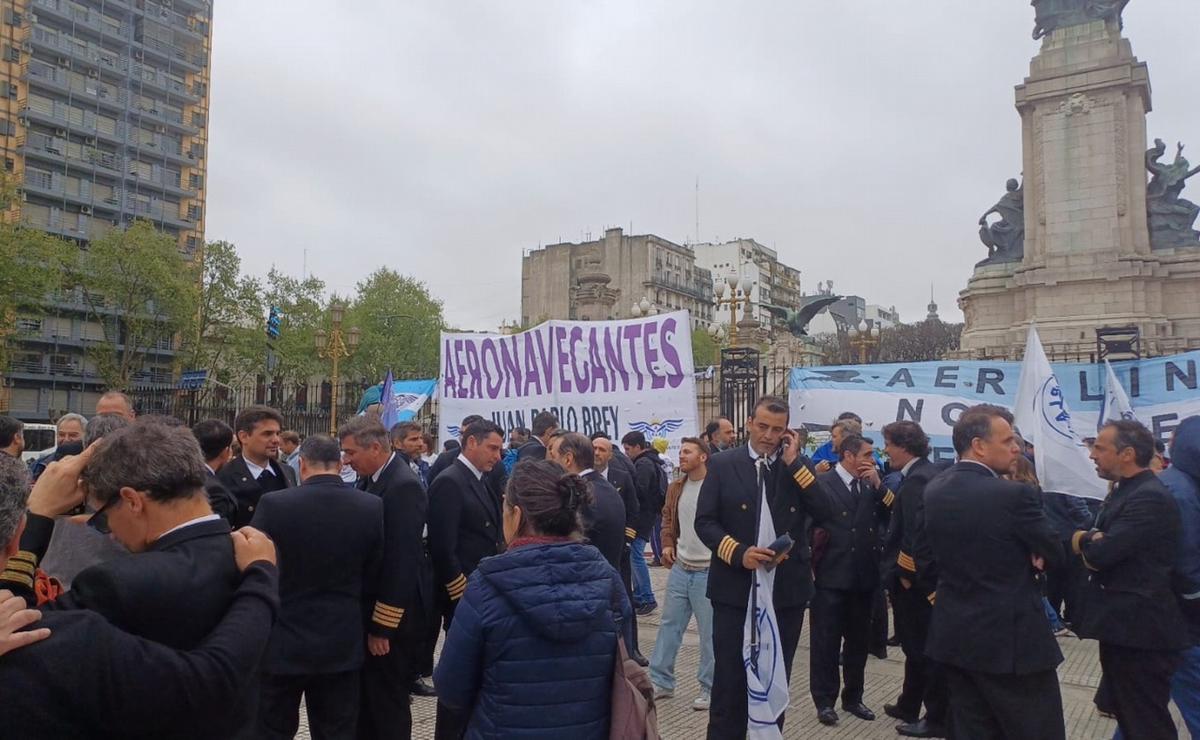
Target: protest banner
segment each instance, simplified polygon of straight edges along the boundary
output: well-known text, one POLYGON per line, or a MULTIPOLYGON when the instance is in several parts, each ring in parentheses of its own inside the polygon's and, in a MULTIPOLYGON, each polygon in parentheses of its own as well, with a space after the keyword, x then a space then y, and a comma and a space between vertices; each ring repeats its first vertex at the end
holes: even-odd
POLYGON ((556 413, 562 428, 588 435, 601 430, 617 441, 628 431, 642 431, 648 440, 664 436, 675 452, 681 438, 697 434, 694 368, 691 347, 691 326, 688 312, 680 311, 633 319, 608 321, 551 321, 514 335, 459 333, 441 334, 439 433, 441 442, 458 436, 461 419, 475 413, 498 424, 506 432, 516 427, 530 427, 534 416, 544 409, 556 413))
MULTIPOLYGON (((902 419, 918 421, 933 441, 935 460, 952 460, 954 455, 950 437, 953 425, 964 408, 980 403, 992 403, 1012 408, 1019 383, 1021 362, 960 361, 927 362, 792 368, 789 377, 789 398, 792 420, 824 430, 841 411, 854 411, 864 418, 864 432, 882 447, 880 431, 885 424, 902 419)), ((1181 419, 1200 413, 1200 389, 1197 382, 1200 350, 1184 354, 1112 363, 1112 367, 1131 402, 1133 411, 1158 439, 1167 440, 1181 419)), ((1095 429, 1106 391, 1106 369, 1102 363, 1051 363, 1080 430, 1095 429)))

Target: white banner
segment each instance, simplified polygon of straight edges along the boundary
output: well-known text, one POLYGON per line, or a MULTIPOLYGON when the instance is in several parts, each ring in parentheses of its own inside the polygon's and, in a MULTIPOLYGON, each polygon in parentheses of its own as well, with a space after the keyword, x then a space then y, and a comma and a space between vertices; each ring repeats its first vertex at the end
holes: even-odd
POLYGON ((439 441, 458 437, 460 420, 475 413, 498 424, 506 432, 517 427, 531 428, 533 416, 544 410, 555 412, 562 428, 588 435, 601 430, 617 441, 628 431, 642 431, 649 441, 660 436, 668 440, 673 456, 681 438, 698 433, 690 319, 687 311, 681 311, 634 319, 610 321, 549 321, 518 335, 447 333, 441 334, 439 441))

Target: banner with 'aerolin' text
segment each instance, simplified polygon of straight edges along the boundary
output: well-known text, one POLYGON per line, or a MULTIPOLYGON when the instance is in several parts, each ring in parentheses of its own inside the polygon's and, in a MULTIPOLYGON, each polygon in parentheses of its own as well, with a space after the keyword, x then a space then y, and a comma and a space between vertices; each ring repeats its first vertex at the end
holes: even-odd
MULTIPOLYGON (((903 419, 918 421, 933 441, 935 459, 948 460, 955 457, 949 435, 963 409, 981 402, 1013 407, 1022 367, 1020 362, 946 361, 793 368, 788 382, 791 419, 823 430, 843 411, 853 411, 864 418, 864 433, 882 448, 881 428, 887 423, 903 419)), ((1181 419, 1200 413, 1200 388, 1198 384, 1199 350, 1183 354, 1111 364, 1129 399, 1137 418, 1164 442, 1181 419)), ((1074 428, 1083 436, 1093 436, 1105 396, 1106 370, 1104 364, 1051 363, 1071 412, 1074 428)))
POLYGON ((536 413, 546 410, 556 413, 562 428, 588 435, 599 430, 607 433, 616 443, 628 431, 642 431, 648 440, 664 436, 675 449, 682 437, 697 434, 696 403, 689 313, 681 311, 634 319, 607 321, 551 321, 515 335, 454 333, 441 334, 439 436, 442 441, 460 436, 459 424, 467 415, 478 414, 498 424, 506 432, 517 427, 529 428, 536 413))

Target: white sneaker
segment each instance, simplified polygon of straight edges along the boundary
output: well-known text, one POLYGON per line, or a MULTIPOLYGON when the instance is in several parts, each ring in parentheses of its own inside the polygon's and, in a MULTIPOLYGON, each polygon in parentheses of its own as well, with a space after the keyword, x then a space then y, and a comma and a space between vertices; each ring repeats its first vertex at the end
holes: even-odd
POLYGON ((692 709, 696 711, 708 711, 710 707, 711 701, 710 692, 701 689, 701 692, 692 703, 692 709))
POLYGON ((673 690, 660 687, 655 684, 654 689, 653 698, 656 700, 665 699, 669 699, 673 697, 673 690))

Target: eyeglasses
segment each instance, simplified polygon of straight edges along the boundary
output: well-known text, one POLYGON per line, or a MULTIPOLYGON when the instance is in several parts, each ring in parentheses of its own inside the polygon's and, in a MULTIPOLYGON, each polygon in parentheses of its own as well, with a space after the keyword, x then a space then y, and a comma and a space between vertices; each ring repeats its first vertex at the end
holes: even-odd
POLYGON ((96 511, 88 518, 87 523, 89 527, 101 534, 107 535, 111 533, 111 529, 108 520, 108 510, 120 502, 120 495, 113 498, 96 511))

